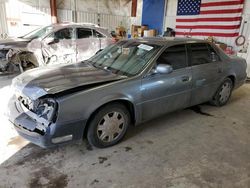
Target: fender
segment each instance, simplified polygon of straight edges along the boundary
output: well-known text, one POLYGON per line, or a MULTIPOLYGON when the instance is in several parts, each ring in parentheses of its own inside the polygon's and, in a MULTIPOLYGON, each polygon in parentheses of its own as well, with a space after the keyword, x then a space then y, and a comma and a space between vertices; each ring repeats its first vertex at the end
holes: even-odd
POLYGON ((94 103, 90 106, 89 107, 86 111, 88 115, 88 117, 91 117, 94 112, 98 109, 107 104, 110 103, 118 101, 122 101, 127 102, 131 104, 133 108, 133 113, 132 111, 134 118, 135 124, 138 124, 140 121, 140 115, 141 114, 137 113, 142 111, 138 110, 138 106, 134 104, 136 103, 135 102, 131 96, 122 94, 123 93, 117 93, 110 95, 106 96, 99 101, 98 103, 94 103))

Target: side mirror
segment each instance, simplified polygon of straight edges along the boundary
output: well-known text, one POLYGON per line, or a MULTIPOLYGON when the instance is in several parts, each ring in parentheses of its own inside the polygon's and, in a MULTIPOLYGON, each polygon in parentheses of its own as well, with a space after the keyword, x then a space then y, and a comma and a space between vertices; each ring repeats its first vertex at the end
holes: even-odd
POLYGON ((173 69, 171 65, 164 64, 160 64, 158 65, 157 66, 155 72, 155 73, 164 74, 168 74, 172 72, 173 70, 173 69))

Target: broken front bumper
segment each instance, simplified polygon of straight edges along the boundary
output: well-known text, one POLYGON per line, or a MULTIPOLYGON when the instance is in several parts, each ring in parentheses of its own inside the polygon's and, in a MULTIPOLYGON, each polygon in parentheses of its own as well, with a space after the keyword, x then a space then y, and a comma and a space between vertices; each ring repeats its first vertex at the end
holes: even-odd
POLYGON ((9 110, 9 120, 13 123, 15 128, 19 135, 33 143, 44 148, 47 148, 73 141, 77 140, 82 139, 84 130, 86 124, 85 120, 63 123, 62 124, 52 123, 46 125, 46 122, 39 120, 40 118, 30 114, 25 111, 19 102, 15 97, 12 97, 8 104, 9 110))

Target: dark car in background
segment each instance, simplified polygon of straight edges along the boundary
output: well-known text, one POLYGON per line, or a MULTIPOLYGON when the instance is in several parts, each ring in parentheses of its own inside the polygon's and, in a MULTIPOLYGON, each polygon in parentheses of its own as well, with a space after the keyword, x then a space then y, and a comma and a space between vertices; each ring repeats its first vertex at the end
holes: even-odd
POLYGON ((43 147, 48 147, 87 137, 90 144, 100 148, 111 146, 119 142, 124 136, 129 125, 136 125, 167 113, 209 101, 216 106, 221 106, 227 103, 233 90, 244 84, 246 77, 246 61, 240 58, 227 56, 224 52, 212 44, 202 40, 174 38, 143 38, 145 39, 124 40, 110 46, 87 60, 80 63, 70 65, 46 67, 27 71, 14 79, 12 85, 16 93, 9 102, 9 118, 20 135, 34 143, 43 147))
POLYGON ((54 64, 69 63, 73 63, 85 60, 94 55, 95 53, 113 43, 114 43, 114 40, 107 29, 98 26, 98 25, 86 23, 62 23, 58 24, 54 24, 40 28, 25 35, 17 38, 13 38, 2 40, 0 42, 0 72, 12 72, 17 67, 22 71, 36 67, 54 64))

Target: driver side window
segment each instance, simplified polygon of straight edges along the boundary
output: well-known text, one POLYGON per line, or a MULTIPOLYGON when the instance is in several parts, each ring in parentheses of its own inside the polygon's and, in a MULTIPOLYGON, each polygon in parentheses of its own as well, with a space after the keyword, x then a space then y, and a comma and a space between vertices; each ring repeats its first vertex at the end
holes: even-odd
POLYGON ((161 54, 157 61, 157 64, 167 64, 172 66, 173 70, 175 70, 187 67, 187 61, 186 46, 183 44, 179 45, 177 45, 169 47, 161 54))
POLYGON ((68 39, 68 40, 73 38, 73 29, 71 28, 64 28, 66 29, 62 29, 54 33, 54 38, 57 39, 61 40, 64 39, 68 39))

